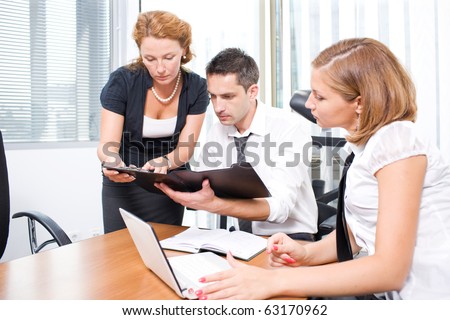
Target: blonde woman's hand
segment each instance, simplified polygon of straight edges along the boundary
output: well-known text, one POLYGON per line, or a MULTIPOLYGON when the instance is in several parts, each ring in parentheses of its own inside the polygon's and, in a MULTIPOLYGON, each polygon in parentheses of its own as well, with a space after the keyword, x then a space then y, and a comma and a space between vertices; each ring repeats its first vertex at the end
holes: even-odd
POLYGON ((274 267, 287 266, 296 266, 305 265, 304 261, 307 255, 306 248, 301 244, 297 241, 292 239, 284 233, 277 233, 268 239, 266 252, 271 255, 269 257, 270 261, 270 265, 274 267))
POLYGON ((237 299, 241 300, 244 299, 266 299, 276 295, 276 290, 277 280, 273 272, 267 269, 247 265, 238 261, 232 257, 231 253, 227 253, 227 260, 232 268, 228 270, 205 276, 200 279, 200 282, 212 283, 196 291, 196 293, 200 300, 237 299))

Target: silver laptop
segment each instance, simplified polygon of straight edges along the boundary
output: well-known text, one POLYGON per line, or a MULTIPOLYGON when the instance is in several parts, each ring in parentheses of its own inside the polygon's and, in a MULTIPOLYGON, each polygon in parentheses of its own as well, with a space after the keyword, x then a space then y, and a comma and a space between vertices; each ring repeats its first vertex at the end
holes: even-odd
POLYGON ((197 299, 195 292, 205 284, 198 281, 199 278, 204 276, 231 268, 226 259, 210 252, 206 252, 193 254, 188 254, 167 258, 150 223, 147 223, 124 209, 120 208, 120 212, 138 251, 145 265, 170 287, 175 291, 178 296, 189 299, 197 299))

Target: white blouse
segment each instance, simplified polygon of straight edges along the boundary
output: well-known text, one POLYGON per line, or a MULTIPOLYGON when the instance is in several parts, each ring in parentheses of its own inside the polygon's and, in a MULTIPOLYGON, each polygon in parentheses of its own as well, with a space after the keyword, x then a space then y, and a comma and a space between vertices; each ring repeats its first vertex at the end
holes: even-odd
POLYGON ((145 116, 144 115, 143 130, 143 138, 157 138, 168 137, 173 135, 175 130, 177 120, 176 116, 171 118, 165 119, 155 119, 145 116))
POLYGON ((386 293, 386 299, 450 299, 450 165, 445 162, 437 148, 425 138, 420 135, 415 124, 408 121, 398 121, 385 126, 381 129, 363 146, 349 145, 355 155, 353 163, 348 171, 345 199, 345 206, 347 221, 359 246, 367 250, 369 256, 375 253, 375 240, 378 209, 378 183, 374 175, 377 171, 390 163, 416 155, 427 155, 427 166, 422 195, 416 244, 410 273, 403 288, 399 291, 386 293))

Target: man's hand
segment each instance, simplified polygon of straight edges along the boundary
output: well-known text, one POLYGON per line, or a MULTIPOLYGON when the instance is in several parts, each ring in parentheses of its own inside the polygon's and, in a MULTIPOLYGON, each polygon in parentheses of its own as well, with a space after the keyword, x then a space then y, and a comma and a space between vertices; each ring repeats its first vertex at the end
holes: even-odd
POLYGON ((216 196, 209 183, 209 180, 205 179, 202 183, 202 189, 196 192, 183 192, 175 191, 165 184, 163 183, 155 183, 155 187, 159 188, 162 191, 173 200, 178 203, 184 206, 197 210, 204 210, 212 212, 215 212, 216 208, 216 203, 218 199, 216 196))

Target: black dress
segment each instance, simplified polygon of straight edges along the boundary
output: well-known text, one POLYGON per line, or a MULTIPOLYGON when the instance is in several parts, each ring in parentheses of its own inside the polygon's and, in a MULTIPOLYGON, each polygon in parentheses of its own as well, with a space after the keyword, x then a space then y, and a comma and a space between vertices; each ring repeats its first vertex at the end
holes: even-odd
MULTIPOLYGON (((174 134, 170 137, 149 139, 142 137, 143 122, 145 101, 148 89, 154 84, 146 68, 140 68, 136 70, 131 70, 126 67, 121 67, 111 74, 109 80, 103 89, 100 97, 103 108, 119 114, 125 118, 120 150, 120 155, 126 166, 133 165, 140 167, 150 160, 172 152, 177 147, 179 135, 186 122, 187 115, 201 114, 205 112, 209 103, 209 97, 206 85, 206 80, 193 72, 182 71, 183 79, 183 86, 180 94, 176 126, 174 134)), ((143 189, 134 183, 114 183, 106 177, 103 177, 102 197, 104 232, 108 233, 126 227, 120 215, 119 207, 129 211, 146 221, 180 225, 183 219, 184 207, 174 202, 168 196, 151 193, 143 189)))

